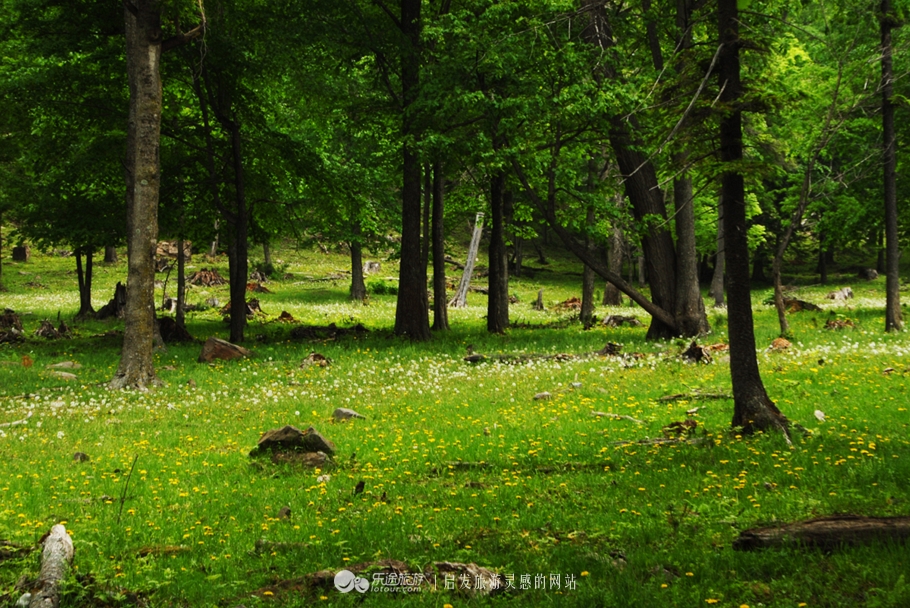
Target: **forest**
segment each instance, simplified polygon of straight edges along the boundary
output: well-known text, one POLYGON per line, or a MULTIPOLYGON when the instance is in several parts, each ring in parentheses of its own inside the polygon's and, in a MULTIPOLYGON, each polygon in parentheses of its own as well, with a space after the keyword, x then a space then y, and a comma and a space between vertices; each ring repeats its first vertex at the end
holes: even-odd
MULTIPOLYGON (((362 378, 342 382, 371 392, 378 420, 348 420, 337 432, 351 459, 318 462, 308 491, 325 497, 331 470, 357 483, 371 521, 436 503, 423 493, 451 490, 439 467, 469 478, 457 487, 482 490, 520 483, 543 495, 598 473, 645 467, 666 443, 694 468, 706 468, 704 444, 724 446, 733 456, 806 453, 829 431, 812 430, 830 414, 807 378, 837 357, 817 329, 846 330, 869 356, 843 365, 872 379, 868 391, 908 373, 901 303, 901 246, 907 244, 907 209, 902 161, 907 5, 903 0, 812 2, 782 0, 566 1, 419 0, 185 1, 2 0, 0 4, 0 309, 0 362, 7 386, 0 396, 0 442, 50 435, 54 423, 29 428, 33 398, 56 404, 63 389, 87 415, 80 440, 61 420, 58 439, 89 446, 101 416, 140 425, 143 406, 166 437, 157 448, 132 433, 111 449, 118 466, 97 476, 128 485, 145 448, 167 468, 166 444, 193 463, 185 472, 193 479, 211 465, 171 427, 187 384, 206 386, 204 427, 233 407, 221 399, 263 400, 253 369, 298 360, 302 339, 315 350, 262 386, 279 411, 236 412, 237 435, 293 423, 306 403, 333 399, 342 369, 382 375, 384 366, 440 381, 445 402, 456 409, 460 373, 474 388, 465 429, 451 428, 422 394, 401 404, 420 413, 419 431, 462 455, 423 459, 416 507, 367 475, 383 468, 354 447, 357 425, 376 425, 368 448, 381 455, 400 449, 402 419, 386 389, 362 378), (561 388, 518 396, 541 404, 519 415, 547 427, 580 408, 595 418, 642 424, 640 434, 540 463, 537 429, 499 435, 498 385, 515 375, 519 393, 539 381, 534 368, 553 365, 541 374, 561 388), (199 341, 220 333, 253 363, 214 364, 206 380, 189 377, 199 341), (631 410, 601 411, 606 390, 578 377, 622 371, 639 377, 621 384, 631 410), (81 389, 36 365, 93 359, 81 389), (662 403, 658 385, 686 420, 675 422, 633 406, 662 403), (498 461, 479 445, 525 445, 527 454, 498 461), (54 298, 24 294, 75 289, 78 311, 54 298), (658 370, 679 358, 725 371, 658 370), (731 406, 695 420, 707 393, 731 406), (607 327, 632 313, 646 324, 640 329, 607 327), (22 329, 35 314, 46 319, 46 335, 22 329), (513 470, 511 481, 490 479, 489 467, 513 470), (276 322, 299 323, 283 344, 276 322), (801 360, 775 364, 782 350, 801 360), (69 348, 43 338, 75 340, 69 348)), ((160 535, 139 539, 121 524, 128 488, 104 502, 120 509, 89 531, 95 581, 82 578, 63 595, 95 606, 127 593, 101 559, 113 550, 105 534, 161 563, 108 557, 127 569, 139 597, 169 606, 183 584, 165 559, 189 566, 197 604, 209 585, 231 584, 218 601, 230 601, 248 576, 257 581, 256 598, 294 603, 266 571, 286 572, 302 544, 291 531, 274 540, 241 535, 248 546, 272 543, 273 565, 211 575, 174 534, 227 521, 236 501, 189 524, 176 516, 160 535)), ((534 522, 533 553, 575 567, 561 547, 590 542, 613 557, 576 575, 616 582, 627 564, 606 546, 653 546, 658 524, 672 529, 674 556, 687 538, 702 548, 726 538, 717 526, 768 524, 769 519, 743 517, 723 490, 712 505, 677 499, 659 472, 650 473, 672 504, 655 504, 652 525, 630 531, 594 518, 578 543, 575 530, 544 532, 547 517, 534 522), (710 533, 692 519, 715 508, 710 533)), ((772 521, 848 514, 902 516, 899 468, 871 464, 847 484, 858 504, 822 504, 823 474, 805 501, 784 501, 772 521), (859 500, 868 477, 894 494, 881 510, 859 500)), ((30 492, 16 480, 0 518, 0 581, 14 580, 23 560, 38 560, 6 526, 6 518, 24 518, 43 534, 55 517, 38 507, 56 492, 53 484, 32 496, 33 512, 16 501, 30 492)), ((502 573, 528 527, 522 525, 469 541, 450 531, 418 541, 422 557, 448 559, 438 545, 457 545, 461 561, 486 560, 502 573), (486 547, 486 555, 472 555, 470 542, 486 547)), ((382 536, 344 519, 369 540, 370 552, 310 539, 312 572, 382 555, 382 536)), ((704 585, 680 586, 671 602, 794 605, 790 579, 783 590, 707 597, 704 585)), ((907 597, 898 562, 849 598, 852 603, 907 597)), ((234 485, 299 475, 300 461, 273 460, 235 474, 234 485)), ((665 589, 694 575, 642 558, 627 565, 639 580, 657 566, 665 589)), ((907 417, 891 410, 859 431, 886 443, 907 417)), ((237 446, 226 438, 208 445, 222 467, 236 466, 237 446)), ((323 527, 329 507, 341 513, 354 505, 331 494, 306 526, 323 527)), ((629 585, 614 593, 616 603, 666 601, 629 585)), ((129 517, 166 517, 156 498, 147 495, 129 517)), ((20 479, 36 456, 6 444, 20 479)), ((170 505, 191 504, 173 471, 170 505)), ((586 438, 593 420, 587 415, 562 431, 586 438)), ((514 507, 490 507, 489 529, 507 512, 520 519, 514 507)), ((563 496, 548 512, 551 519, 576 498, 563 496)), ((894 435, 893 457, 906 456, 906 441, 894 435)), ((887 400, 901 402, 903 388, 888 385, 887 400)), ((761 486, 773 493, 785 481, 771 476, 761 486)), ((323 599, 308 581, 302 597, 323 599)), ((10 583, 3 592, 14 600, 22 589, 10 583)), ((315 404, 309 424, 325 426, 315 404)), ((820 586, 819 604, 837 605, 820 586)), ((584 591, 572 601, 590 606, 584 591)))

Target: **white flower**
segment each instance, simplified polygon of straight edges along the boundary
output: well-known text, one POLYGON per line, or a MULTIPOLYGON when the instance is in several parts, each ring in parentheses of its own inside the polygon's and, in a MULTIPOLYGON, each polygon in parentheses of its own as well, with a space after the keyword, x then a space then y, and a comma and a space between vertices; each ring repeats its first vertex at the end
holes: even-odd
POLYGON ((63 439, 65 435, 63 431, 58 431, 57 436, 58 439, 63 439))

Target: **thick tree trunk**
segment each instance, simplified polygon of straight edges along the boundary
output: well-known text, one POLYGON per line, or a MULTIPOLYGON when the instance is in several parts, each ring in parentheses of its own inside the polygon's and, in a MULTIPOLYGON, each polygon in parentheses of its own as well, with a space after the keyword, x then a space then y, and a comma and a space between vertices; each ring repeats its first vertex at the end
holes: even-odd
MULTIPOLYGON (((727 272, 728 324, 730 352, 730 366, 734 403, 733 426, 742 428, 745 434, 777 428, 787 433, 788 422, 767 395, 760 375, 756 353, 749 274, 749 258, 746 227, 746 211, 743 175, 735 167, 724 171, 722 175, 722 191, 724 211, 724 229, 727 272)), ((738 106, 742 92, 739 56, 740 45, 737 0, 718 0, 718 16, 719 36, 722 47, 719 59, 719 73, 721 89, 720 102, 723 109, 720 126, 720 150, 721 162, 728 165, 742 162, 742 113, 738 106)))
POLYGON ((92 286, 93 262, 93 249, 85 247, 76 248, 75 254, 80 298, 80 307, 76 316, 79 318, 88 317, 92 317, 96 314, 91 302, 92 286), (85 257, 85 266, 83 270, 82 257, 84 251, 85 257))
POLYGON ((118 259, 116 247, 112 246, 106 246, 104 255, 103 264, 116 264, 118 261, 118 259))
POLYGON ((892 102, 893 86, 892 29, 896 22, 891 0, 882 0, 880 8, 882 117, 883 149, 883 169, 886 265, 886 294, 885 331, 899 331, 902 327, 902 315, 900 306, 899 283, 899 262, 900 254, 898 236, 898 217, 896 183, 896 135, 894 121, 894 106, 892 102))
MULTIPOLYGON (((695 336, 709 333, 711 328, 708 322, 699 284, 698 263, 695 234, 695 217, 692 186, 691 180, 685 174, 674 180, 674 198, 677 241, 677 281, 675 314, 680 331, 687 336, 695 336)), ((684 166, 687 162, 684 156, 677 155, 676 161, 679 166, 684 166)))
POLYGON ((724 237, 723 202, 723 197, 718 197, 718 214, 716 244, 716 252, 714 272, 711 283, 710 296, 714 299, 714 307, 721 307, 725 306, 724 297, 725 267, 725 241, 724 237))
POLYGON ((266 268, 270 271, 273 269, 273 265, 270 246, 268 240, 264 240, 262 244, 263 252, 263 263, 266 268))
POLYGON ((185 328, 186 288, 184 239, 180 238, 177 242, 178 251, 177 252, 177 306, 175 320, 176 324, 181 328, 185 328))
POLYGON ((363 302, 366 297, 366 289, 364 281, 362 252, 361 231, 361 225, 359 220, 354 220, 352 229, 353 238, 350 242, 351 264, 352 278, 350 290, 350 300, 363 302))
POLYGON ((432 167, 432 235, 433 275, 433 287, 434 301, 433 305, 434 317, 432 329, 436 331, 445 331, 449 329, 447 313, 448 305, 446 290, 444 223, 444 193, 443 172, 441 162, 435 161, 432 167))
POLYGON ((409 140, 416 136, 415 120, 412 107, 418 93, 420 62, 420 0, 402 0, 400 25, 404 40, 401 50, 403 116, 402 121, 402 176, 402 211, 401 258, 399 276, 399 291, 397 300, 394 332, 398 335, 404 335, 416 342, 430 339, 428 308, 426 264, 422 263, 420 246, 421 222, 421 167, 415 152, 411 149, 409 140))
MULTIPOLYGON (((662 192, 659 187, 654 166, 640 150, 640 142, 633 141, 627 126, 621 117, 615 117, 610 124, 610 140, 624 180, 626 193, 632 205, 633 215, 637 221, 642 222, 648 217, 666 218, 666 208, 662 192)), ((665 221, 653 225, 642 238, 645 272, 651 292, 651 299, 658 307, 671 311, 676 309, 676 255, 670 233, 665 221)), ((675 332, 653 317, 646 338, 652 340, 672 337, 675 332)), ((682 327, 677 326, 677 330, 682 331, 682 327)))
POLYGON ((155 317, 154 290, 154 259, 158 229, 157 213, 160 182, 159 156, 162 92, 159 69, 161 53, 161 28, 159 3, 153 0, 134 0, 125 7, 126 50, 130 97, 126 156, 125 160, 127 219, 128 277, 123 344, 119 368, 111 384, 111 388, 142 387, 159 383, 154 371, 153 348, 155 317))
POLYGON ((505 179, 504 173, 500 172, 493 175, 491 179, 491 234, 488 255, 489 260, 487 328, 488 332, 502 334, 509 327, 508 292, 508 259, 504 239, 504 201, 505 179))

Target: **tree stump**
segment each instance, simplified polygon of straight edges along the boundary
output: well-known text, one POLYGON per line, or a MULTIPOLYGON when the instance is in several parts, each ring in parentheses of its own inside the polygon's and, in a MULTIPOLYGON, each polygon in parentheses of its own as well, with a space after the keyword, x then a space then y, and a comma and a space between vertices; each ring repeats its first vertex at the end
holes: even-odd
POLYGON ((122 318, 125 309, 126 301, 126 287, 119 281, 115 288, 114 294, 111 300, 96 313, 96 318, 101 320, 113 317, 122 318))
POLYGON ((536 302, 532 305, 532 309, 538 311, 544 311, 545 307, 543 301, 543 289, 538 291, 536 302))
POLYGON ((12 257, 13 261, 20 262, 25 262, 29 261, 30 257, 30 247, 26 246, 18 246, 12 248, 12 257))

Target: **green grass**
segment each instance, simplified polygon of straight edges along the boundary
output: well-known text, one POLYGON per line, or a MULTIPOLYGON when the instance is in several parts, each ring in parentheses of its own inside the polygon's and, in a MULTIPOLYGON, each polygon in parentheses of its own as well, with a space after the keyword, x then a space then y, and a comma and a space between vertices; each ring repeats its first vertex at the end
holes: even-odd
MULTIPOLYGON (((730 545, 740 529, 837 513, 910 515, 910 441, 908 437, 910 342, 905 334, 883 334, 884 284, 851 282, 858 298, 843 304, 826 301, 823 287, 803 287, 799 297, 823 304, 825 312, 791 314, 793 348, 781 354, 764 350, 778 334, 773 309, 760 305, 768 291, 754 292, 760 363, 768 392, 788 417, 810 431, 795 434, 792 448, 778 435, 741 438, 729 429, 732 400, 659 402, 667 393, 730 392, 730 377, 722 355, 706 366, 682 362, 683 342, 646 343, 645 328, 547 328, 570 315, 530 310, 539 288, 550 306, 580 292, 577 264, 554 255, 551 271, 513 281, 512 319, 535 325, 492 337, 483 332, 486 296, 471 293, 467 310, 449 310, 453 330, 422 345, 392 337, 395 296, 373 293, 367 306, 347 302, 347 281, 310 281, 348 268, 344 255, 279 250, 292 278, 267 284, 274 294, 258 294, 267 315, 248 326, 252 360, 208 365, 196 363, 200 344, 173 346, 155 356, 163 387, 149 392, 109 392, 104 387, 119 363, 119 337, 102 335, 120 324, 70 320, 78 304, 72 259, 40 256, 23 265, 4 261, 0 305, 21 312, 29 335, 43 318, 66 320, 74 329, 73 339, 1 345, 0 423, 28 419, 28 424, 0 428, 0 539, 31 546, 56 522, 64 522, 76 545, 75 571, 65 587, 67 606, 289 606, 369 604, 555 606, 910 606, 908 548, 880 545, 824 553, 793 548, 755 553, 734 552, 730 545), (436 561, 475 562, 504 574, 531 575, 531 588, 484 600, 442 590, 401 596, 346 594, 330 589, 283 590, 277 583, 313 572, 390 557, 420 568, 436 561), (306 471, 247 456, 263 431, 286 424, 313 425, 338 445, 335 467, 306 471), (610 340, 643 357, 471 364, 461 361, 469 344, 480 353, 591 353, 610 340), (283 309, 306 324, 365 324, 371 333, 330 342, 291 341, 290 326, 273 321, 283 309), (696 444, 645 445, 619 443, 663 436, 660 430, 698 404, 696 444), (44 366, 64 360, 79 361, 78 381, 59 380, 44 366), (367 419, 333 425, 330 413, 343 405, 365 414, 367 419), (331 367, 299 369, 300 361, 313 349, 333 359, 331 367), (833 332, 823 328, 832 314, 851 319, 857 327, 833 332), (643 423, 591 416, 592 410, 632 416, 643 423), (547 576, 547 589, 533 589, 536 574, 547 576), (77 450, 92 456, 88 463, 72 462, 77 450), (549 588, 550 574, 560 574, 561 589, 549 588), (277 518, 284 505, 293 511, 289 520, 277 518), (553 394, 551 400, 532 400, 542 390, 553 394), (575 589, 566 589, 565 575, 575 576, 575 589), (352 494, 361 479, 366 491, 352 494)), ((15 602, 20 576, 37 577, 40 559, 37 553, 0 560, 0 601, 15 602)), ((188 315, 189 330, 197 337, 227 336, 227 326, 214 309, 188 315)), ((124 264, 96 267, 95 304, 100 306, 127 272, 124 264)), ((190 290, 190 304, 214 297, 227 302, 226 287, 190 290)), ((705 343, 725 341, 726 313, 711 311, 714 333, 705 343)), ((397 267, 385 261, 379 279, 394 286, 397 267)), ((614 312, 647 318, 639 308, 597 309, 598 317, 614 312)), ((227 277, 226 260, 213 264, 227 277)), ((195 268, 212 265, 194 257, 195 268)))

